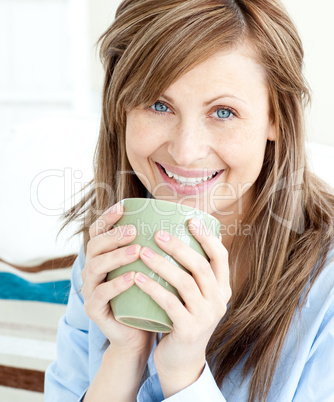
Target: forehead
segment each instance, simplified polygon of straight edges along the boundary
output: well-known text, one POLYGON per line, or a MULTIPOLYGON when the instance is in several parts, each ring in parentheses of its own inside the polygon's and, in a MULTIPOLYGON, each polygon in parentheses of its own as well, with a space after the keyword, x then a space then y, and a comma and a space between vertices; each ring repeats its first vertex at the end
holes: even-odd
POLYGON ((257 96, 261 93, 267 94, 267 89, 266 74, 262 65, 258 62, 255 51, 250 45, 245 44, 235 49, 219 51, 207 59, 191 68, 168 87, 163 93, 168 96, 177 96, 178 93, 186 94, 187 93, 192 94, 197 93, 203 96, 214 94, 216 92, 233 93, 242 97, 250 97, 255 91, 257 96))

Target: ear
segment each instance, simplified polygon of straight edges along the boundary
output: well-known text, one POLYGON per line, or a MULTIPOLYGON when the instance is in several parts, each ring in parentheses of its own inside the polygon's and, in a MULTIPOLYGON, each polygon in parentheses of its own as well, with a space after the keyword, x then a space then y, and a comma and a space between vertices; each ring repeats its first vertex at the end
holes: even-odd
POLYGON ((277 132, 276 125, 274 121, 269 122, 268 133, 267 139, 270 141, 275 141, 277 137, 277 132))

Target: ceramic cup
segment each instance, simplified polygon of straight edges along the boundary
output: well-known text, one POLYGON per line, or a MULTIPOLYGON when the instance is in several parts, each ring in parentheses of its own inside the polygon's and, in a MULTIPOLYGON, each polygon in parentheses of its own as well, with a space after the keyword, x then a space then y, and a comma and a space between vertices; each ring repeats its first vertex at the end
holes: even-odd
MULTIPOLYGON (((208 258, 199 243, 191 234, 188 228, 188 221, 194 217, 205 223, 205 229, 211 232, 219 238, 220 224, 216 218, 198 209, 167 201, 142 198, 131 198, 120 201, 124 208, 124 214, 114 226, 133 225, 137 228, 137 236, 131 244, 138 244, 148 247, 182 269, 186 269, 158 247, 154 239, 154 234, 160 230, 165 230, 180 239, 204 257, 208 258)), ((116 320, 126 325, 148 331, 167 333, 172 330, 173 324, 164 310, 144 292, 138 286, 134 285, 132 287, 114 298, 110 301, 112 310, 116 320)), ((121 267, 109 273, 106 280, 110 280, 129 271, 141 272, 150 277, 181 299, 176 289, 147 267, 139 258, 137 261, 121 267)))

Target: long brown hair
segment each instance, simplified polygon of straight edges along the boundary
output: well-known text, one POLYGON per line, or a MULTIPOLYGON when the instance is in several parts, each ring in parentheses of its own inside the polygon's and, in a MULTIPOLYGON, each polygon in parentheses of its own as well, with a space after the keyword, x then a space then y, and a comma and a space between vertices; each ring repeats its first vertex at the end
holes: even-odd
POLYGON ((256 201, 242 223, 251 225, 252 229, 247 236, 240 234, 235 236, 230 252, 231 286, 246 255, 250 266, 249 275, 238 294, 234 294, 229 308, 223 320, 217 327, 207 347, 207 357, 219 386, 233 368, 244 359, 243 376, 250 374, 249 401, 266 400, 284 340, 296 309, 302 307, 305 287, 314 281, 324 264, 333 236, 333 221, 334 199, 324 183, 309 172, 305 153, 304 108, 309 100, 309 91, 302 74, 303 52, 301 41, 291 20, 279 0, 167 0, 160 2, 153 0, 124 0, 118 8, 114 22, 101 38, 101 58, 106 72, 103 93, 103 109, 99 139, 95 154, 95 175, 88 192, 79 203, 65 214, 66 224, 75 219, 82 219, 81 231, 87 246, 89 227, 106 208, 123 198, 147 196, 147 190, 133 171, 126 156, 125 139, 126 111, 139 105, 151 105, 158 99, 159 95, 184 73, 222 49, 233 49, 247 40, 255 49, 258 61, 266 71, 272 117, 278 134, 275 142, 268 142, 263 167, 256 184, 256 201))

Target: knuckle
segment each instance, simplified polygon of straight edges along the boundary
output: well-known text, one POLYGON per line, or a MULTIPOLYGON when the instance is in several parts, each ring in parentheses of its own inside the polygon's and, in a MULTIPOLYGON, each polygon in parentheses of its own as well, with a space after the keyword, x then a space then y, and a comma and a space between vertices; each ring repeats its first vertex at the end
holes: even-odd
POLYGON ((228 251, 225 247, 221 247, 220 254, 221 256, 227 260, 228 260, 229 256, 229 252, 228 251))
POLYGON ((94 275, 96 276, 98 272, 99 264, 97 264, 97 262, 95 258, 94 258, 90 260, 88 268, 89 273, 94 275))
POLYGON ((110 235, 116 240, 117 244, 121 244, 121 240, 125 238, 125 234, 126 230, 124 226, 116 226, 110 231, 110 235))
POLYGON ((227 300, 226 292, 222 292, 222 293, 218 300, 216 305, 217 309, 217 313, 219 316, 223 316, 224 315, 226 311, 227 300))
POLYGON ((211 270, 211 267, 209 263, 206 259, 202 258, 201 259, 198 265, 198 270, 199 274, 203 275, 207 275, 208 271, 211 270))
POLYGON ((83 284, 84 284, 86 276, 86 264, 85 266, 81 272, 81 277, 83 284))
POLYGON ((210 328, 214 326, 215 326, 216 322, 216 318, 214 314, 212 313, 214 312, 207 312, 206 316, 207 326, 210 328))
POLYGON ((219 250, 217 248, 213 254, 210 259, 211 262, 228 262, 229 255, 227 250, 222 246, 219 250))
POLYGON ((103 233, 108 229, 108 225, 106 221, 103 218, 99 218, 95 223, 95 229, 97 234, 99 234, 103 233))
POLYGON ((91 239, 95 237, 100 234, 105 233, 110 227, 109 223, 104 219, 100 217, 100 218, 95 221, 89 228, 89 234, 91 239))
POLYGON ((167 310, 168 309, 174 309, 178 306, 179 302, 178 298, 174 295, 172 294, 167 296, 165 302, 167 310))
POLYGON ((85 281, 85 275, 83 270, 81 273, 81 278, 83 284, 85 281))
POLYGON ((204 324, 205 322, 204 328, 211 328, 209 329, 215 328, 221 316, 221 315, 218 311, 218 307, 216 306, 212 306, 212 305, 204 311, 202 313, 201 320, 204 324))
POLYGON ((91 311, 91 303, 88 302, 90 301, 85 301, 84 304, 84 310, 87 316, 90 317, 92 316, 91 311))
POLYGON ((107 231, 105 231, 102 233, 101 234, 102 236, 107 237, 111 237, 115 236, 115 233, 117 229, 117 227, 113 227, 111 228, 107 231))
POLYGON ((90 297, 90 290, 86 280, 83 285, 80 291, 81 294, 83 298, 85 304, 89 299, 90 297))
POLYGON ((91 239, 94 237, 95 231, 95 221, 94 223, 90 225, 89 230, 89 235, 91 239))
POLYGON ((184 278, 182 278, 182 281, 181 281, 183 289, 187 292, 188 291, 192 291, 194 287, 194 281, 193 277, 189 274, 185 273, 184 278))
POLYGON ((126 264, 127 262, 125 258, 125 253, 123 250, 123 248, 116 248, 116 249, 112 251, 108 257, 109 267, 110 269, 111 265, 113 270, 118 268, 121 266, 126 264))
POLYGON ((93 253, 94 243, 91 238, 87 243, 86 250, 87 248, 87 254, 89 255, 93 253))
POLYGON ((122 238, 122 234, 120 228, 119 230, 119 226, 117 226, 112 228, 108 231, 106 231, 101 235, 104 236, 106 239, 107 237, 109 242, 109 239, 111 243, 110 244, 114 247, 118 247, 122 238))
POLYGON ((114 232, 112 234, 114 237, 115 247, 120 247, 125 245, 133 241, 134 239, 134 233, 132 229, 129 229, 129 230, 122 228, 124 229, 121 228, 114 232))
POLYGON ((119 263, 117 265, 120 267, 128 264, 130 259, 134 256, 132 255, 128 255, 126 252, 126 248, 122 248, 122 251, 119 256, 119 263))
POLYGON ((87 295, 86 293, 85 286, 83 286, 83 288, 81 290, 81 294, 83 298, 84 302, 85 303, 87 299, 87 295))
MULTIPOLYGON (((104 301, 106 297, 106 295, 104 287, 100 286, 97 286, 94 291, 94 298, 99 301, 104 301)), ((110 284, 111 286, 113 285, 111 284, 110 284)))

